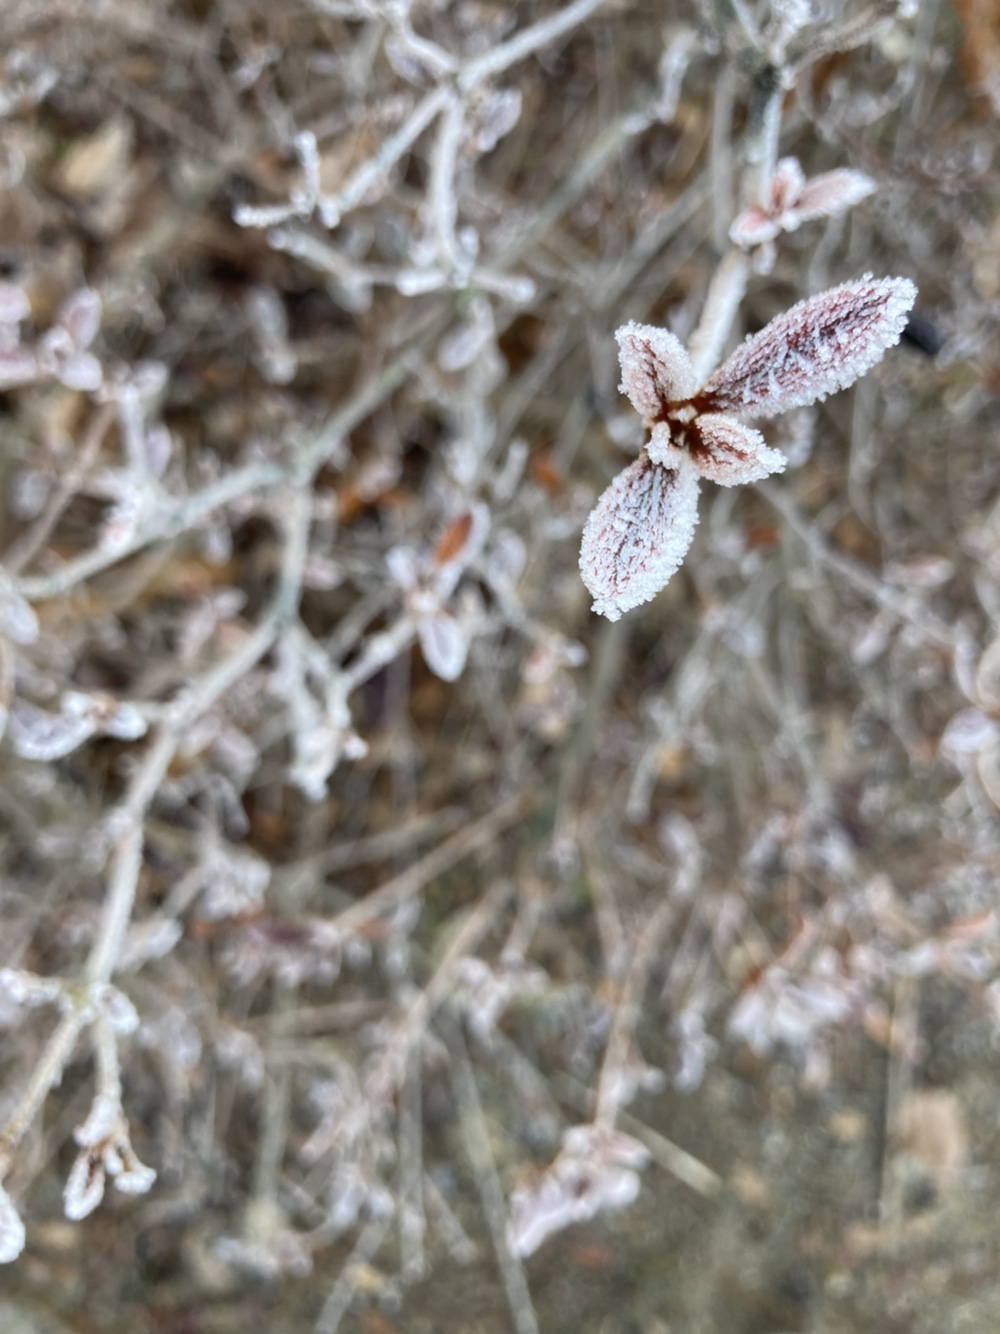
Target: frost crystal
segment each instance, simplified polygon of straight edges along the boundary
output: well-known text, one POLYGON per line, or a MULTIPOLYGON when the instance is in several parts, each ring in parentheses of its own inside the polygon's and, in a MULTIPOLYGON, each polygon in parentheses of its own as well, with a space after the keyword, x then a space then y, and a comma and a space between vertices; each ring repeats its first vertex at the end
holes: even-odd
POLYGON ((584 528, 580 561, 582 579, 595 598, 592 610, 617 621, 622 613, 651 599, 678 569, 692 541, 697 519, 698 477, 693 465, 682 458, 674 469, 653 463, 644 455, 620 473, 603 494, 584 528))
POLYGON ((745 341, 708 381, 703 392, 708 410, 740 413, 757 417, 771 417, 794 407, 806 406, 850 385, 879 361, 886 350, 898 342, 917 293, 915 286, 904 278, 874 280, 870 274, 799 303, 745 341))

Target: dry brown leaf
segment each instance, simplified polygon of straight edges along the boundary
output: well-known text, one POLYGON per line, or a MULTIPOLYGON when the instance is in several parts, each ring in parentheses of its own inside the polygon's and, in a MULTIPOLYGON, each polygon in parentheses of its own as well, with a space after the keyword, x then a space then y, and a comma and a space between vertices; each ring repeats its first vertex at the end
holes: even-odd
POLYGON ((123 118, 111 118, 93 134, 74 143, 58 165, 54 174, 56 184, 61 191, 77 200, 93 200, 120 186, 122 176, 128 163, 133 139, 132 124, 123 118))
POLYGON ((940 1192, 947 1193, 955 1188, 968 1157, 969 1139, 966 1120, 959 1099, 950 1090, 920 1089, 909 1093, 902 1102, 899 1114, 899 1133, 901 1146, 917 1163, 940 1192))

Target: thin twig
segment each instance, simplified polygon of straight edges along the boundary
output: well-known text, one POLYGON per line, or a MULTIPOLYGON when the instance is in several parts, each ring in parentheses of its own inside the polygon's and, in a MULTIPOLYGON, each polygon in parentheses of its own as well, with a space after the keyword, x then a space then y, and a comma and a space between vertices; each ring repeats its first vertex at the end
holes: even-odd
POLYGON ((485 1216, 517 1334, 539 1334, 539 1329, 523 1267, 519 1258, 512 1253, 506 1238, 508 1217, 502 1188, 490 1144, 489 1130, 479 1096, 476 1080, 460 1026, 454 1020, 444 1025, 451 1061, 451 1074, 467 1152, 471 1161, 485 1216))

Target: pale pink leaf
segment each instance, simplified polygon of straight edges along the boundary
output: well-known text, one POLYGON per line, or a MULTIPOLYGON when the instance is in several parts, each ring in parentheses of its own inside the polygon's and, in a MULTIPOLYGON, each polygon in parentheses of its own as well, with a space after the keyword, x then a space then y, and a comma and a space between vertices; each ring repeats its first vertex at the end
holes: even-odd
POLYGON ((712 376, 704 388, 703 409, 766 417, 815 402, 853 383, 879 361, 887 349, 897 343, 917 294, 914 284, 903 278, 874 279, 868 275, 798 303, 744 342, 712 376))
POLYGON ((698 437, 690 447, 691 458, 701 476, 724 486, 731 486, 758 481, 771 474, 784 471, 787 460, 779 451, 768 447, 761 433, 726 414, 701 414, 694 424, 698 437))
POLYGON ((771 179, 769 189, 769 211, 773 214, 780 214, 786 210, 797 205, 805 185, 805 177, 798 160, 793 157, 786 157, 778 161, 771 179))
POLYGON ((810 180, 802 187, 793 206, 800 222, 823 216, 830 216, 846 211, 873 193, 877 187, 875 181, 860 171, 841 169, 825 173, 810 180))
POLYGON ((635 409, 643 416, 649 418, 658 416, 668 403, 683 402, 692 396, 697 387, 697 376, 688 354, 676 337, 665 329, 631 322, 616 331, 622 375, 621 391, 626 394, 635 409))
POLYGON ((744 249, 763 244, 774 239, 779 233, 781 229, 779 222, 773 217, 757 206, 753 206, 739 214, 730 227, 729 238, 736 245, 744 249))
POLYGON ((592 610, 614 621, 623 613, 655 597, 680 566, 690 546, 697 521, 698 474, 688 458, 679 458, 675 468, 668 468, 642 457, 621 472, 599 499, 584 528, 580 558, 581 577, 594 598, 592 610))

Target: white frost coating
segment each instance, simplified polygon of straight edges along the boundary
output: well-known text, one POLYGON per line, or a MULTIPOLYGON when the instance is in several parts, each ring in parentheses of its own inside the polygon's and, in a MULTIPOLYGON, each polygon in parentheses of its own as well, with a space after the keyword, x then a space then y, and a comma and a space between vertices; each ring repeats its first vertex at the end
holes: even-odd
POLYGON ((147 1193, 155 1181, 157 1175, 154 1169, 140 1162, 133 1153, 124 1160, 123 1170, 119 1171, 114 1180, 115 1189, 124 1194, 138 1195, 147 1193))
POLYGON ((661 464, 670 469, 676 469, 686 457, 686 451, 674 444, 670 424, 666 422, 658 422, 653 425, 650 438, 646 445, 646 454, 653 463, 661 464))
POLYGON ((98 1093, 94 1099, 86 1121, 77 1128, 74 1134, 75 1141, 82 1147, 93 1149, 109 1139, 119 1126, 121 1115, 120 1105, 117 1097, 107 1093, 98 1093))
POLYGON ((770 417, 794 407, 806 406, 852 384, 880 360, 886 350, 898 342, 917 293, 913 283, 903 278, 873 279, 870 274, 798 303, 744 342, 710 378, 703 391, 710 400, 710 410, 729 411, 757 417, 770 417))
POLYGON ((692 462, 682 457, 674 469, 655 464, 644 455, 620 473, 602 495, 585 524, 581 548, 580 568, 583 581, 595 599, 591 609, 613 621, 623 613, 651 599, 661 590, 681 564, 691 544, 697 520, 698 476, 692 462))
POLYGON ((9 718, 9 734, 16 753, 23 758, 44 762, 63 758, 95 734, 97 730, 96 722, 91 718, 73 717, 49 713, 23 701, 17 701, 12 709, 9 718))
POLYGON ((689 355, 676 337, 668 331, 657 327, 630 322, 616 331, 622 377, 620 389, 643 417, 656 417, 668 403, 686 401, 697 389, 697 377, 689 355))
POLYGON ((100 327, 102 308, 101 298, 94 289, 84 288, 79 290, 66 301, 61 308, 57 317, 57 323, 64 328, 78 349, 84 349, 92 343, 100 327))
POLYGON ((103 1162, 85 1147, 77 1157, 68 1177, 64 1192, 64 1215, 71 1221, 79 1221, 88 1216, 96 1208, 103 1198, 105 1186, 105 1172, 103 1162))
POLYGON ((780 452, 768 446, 759 431, 742 423, 734 417, 723 414, 702 414, 697 420, 697 426, 701 439, 699 444, 693 444, 690 451, 694 465, 701 476, 724 486, 733 486, 758 481, 772 474, 784 471, 787 461, 780 452))
POLYGON ((13 1262, 21 1253, 25 1244, 25 1231, 23 1223, 6 1191, 0 1185, 0 1264, 13 1262))
POLYGON ((429 669, 442 680, 450 682, 457 680, 464 667, 468 650, 468 641, 461 624, 450 613, 439 609, 436 613, 420 618, 418 625, 418 635, 422 654, 429 669))
POLYGON ((603 1210, 623 1208, 637 1199, 640 1187, 639 1170, 649 1162, 649 1153, 641 1143, 619 1132, 597 1125, 573 1126, 563 1135, 563 1148, 548 1169, 531 1188, 515 1190, 511 1196, 507 1240, 512 1254, 523 1257, 533 1254, 548 1236, 575 1223, 587 1221, 603 1210))
POLYGON ((838 169, 818 176, 805 183, 795 203, 794 210, 799 222, 841 213, 854 206, 876 191, 876 183, 864 173, 849 169, 838 169))
POLYGON ((796 158, 785 158, 778 163, 772 178, 765 206, 754 205, 740 213, 731 226, 729 235, 733 243, 745 249, 771 242, 782 232, 793 232, 804 222, 844 212, 873 193, 877 187, 874 181, 862 172, 846 169, 837 169, 806 181, 796 158))

